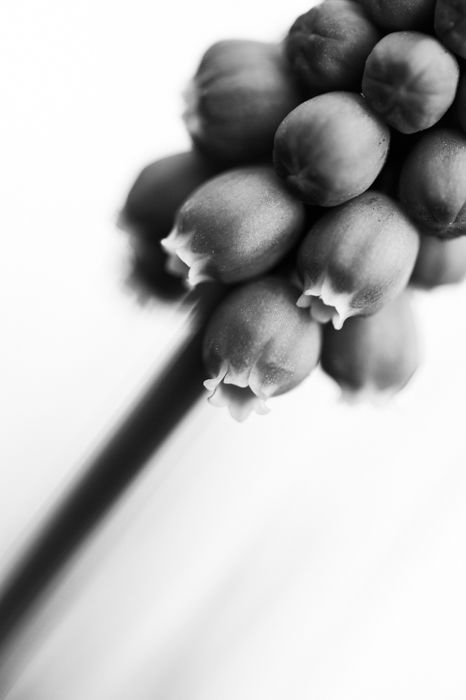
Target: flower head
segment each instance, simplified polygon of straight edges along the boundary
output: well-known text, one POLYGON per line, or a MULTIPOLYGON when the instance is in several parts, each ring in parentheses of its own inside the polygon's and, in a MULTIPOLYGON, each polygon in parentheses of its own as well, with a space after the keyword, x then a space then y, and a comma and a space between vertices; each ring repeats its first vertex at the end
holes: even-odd
POLYGON ((270 276, 247 284, 233 291, 218 307, 207 328, 204 340, 204 361, 210 377, 203 383, 210 393, 209 400, 215 405, 228 405, 231 415, 241 421, 253 411, 265 414, 268 410, 266 402, 270 397, 287 392, 296 386, 308 375, 318 362, 320 350, 320 328, 307 314, 296 306, 297 290, 282 278, 270 276))

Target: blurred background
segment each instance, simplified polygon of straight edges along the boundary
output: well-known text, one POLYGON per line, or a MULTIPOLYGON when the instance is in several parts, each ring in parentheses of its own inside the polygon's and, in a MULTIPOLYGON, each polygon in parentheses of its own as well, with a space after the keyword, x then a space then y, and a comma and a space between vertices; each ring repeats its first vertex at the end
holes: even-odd
MULTIPOLYGON (((466 507, 466 439, 464 425, 466 375, 466 286, 415 296, 425 361, 409 387, 384 408, 342 405, 336 386, 318 371, 295 392, 273 401, 271 414, 237 425, 225 412, 200 401, 66 565, 8 643, 1 660, 0 694, 12 700, 182 700, 244 700, 315 697, 321 700, 443 698, 463 700, 466 689, 466 507)), ((247 0, 222 5, 211 0, 163 4, 141 0, 86 0, 73 4, 50 0, 4 0, 0 10, 1 166, 3 246, 0 262, 1 308, 0 582, 5 580, 31 538, 94 453, 158 371, 185 326, 186 310, 179 303, 153 299, 132 279, 129 240, 115 225, 128 189, 140 169, 151 160, 188 148, 180 95, 206 46, 221 38, 279 39, 310 2, 247 0)))

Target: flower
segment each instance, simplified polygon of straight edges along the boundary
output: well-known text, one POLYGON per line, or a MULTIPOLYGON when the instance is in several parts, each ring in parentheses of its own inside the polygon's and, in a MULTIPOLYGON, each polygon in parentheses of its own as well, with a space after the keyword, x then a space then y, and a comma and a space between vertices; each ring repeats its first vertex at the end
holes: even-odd
POLYGON ((272 148, 274 133, 282 120, 301 100, 300 92, 280 45, 250 40, 224 40, 216 43, 207 50, 202 59, 196 74, 185 91, 186 108, 184 115, 185 124, 194 142, 217 160, 234 164, 266 157, 272 148))
POLYGON ((408 292, 405 292, 377 313, 367 318, 359 317, 350 319, 342 330, 337 331, 330 326, 326 326, 323 338, 322 359, 322 369, 339 384, 346 398, 366 398, 378 400, 389 397, 405 386, 419 366, 419 344, 408 292))
POLYGON ((336 90, 350 90, 359 91, 366 59, 381 36, 379 30, 372 24, 362 6, 352 0, 328 0, 311 8, 296 19, 291 28, 285 42, 288 59, 302 82, 309 90, 311 95, 336 90))
POLYGON ((411 150, 402 167, 399 185, 399 198, 408 213, 424 233, 443 238, 452 238, 466 234, 466 135, 458 129, 436 127, 423 134, 411 150))
POLYGON ((270 397, 285 393, 295 387, 306 378, 318 362, 321 342, 320 327, 303 311, 296 306, 297 290, 287 281, 277 276, 269 276, 249 283, 236 289, 219 305, 208 325, 204 339, 203 351, 205 366, 210 376, 203 384, 209 392, 209 401, 215 405, 228 405, 231 415, 238 420, 243 420, 253 411, 262 414, 268 412, 267 401, 270 397))
POLYGON ((362 82, 362 92, 372 108, 379 115, 391 126, 403 133, 410 134, 427 129, 438 122, 454 101, 459 77, 459 66, 454 56, 435 38, 419 32, 402 31, 388 34, 377 43, 367 59, 362 82))
POLYGON ((386 195, 373 191, 368 192, 328 212, 310 229, 298 252, 298 270, 302 283, 303 292, 297 302, 298 306, 309 309, 312 316, 321 323, 331 321, 336 329, 341 329, 346 319, 356 315, 368 315, 376 312, 400 293, 407 284, 415 262, 419 247, 419 236, 417 230, 397 204, 386 195))
POLYGON ((173 231, 161 244, 171 256, 171 270, 187 277, 189 285, 194 286, 203 281, 214 279, 226 283, 233 283, 249 279, 269 270, 282 259, 297 241, 305 226, 305 207, 292 196, 270 166, 252 166, 231 170, 210 180, 194 192, 179 210, 173 231))
POLYGON ((285 117, 275 135, 273 157, 276 170, 298 197, 309 204, 330 207, 341 204, 364 192, 375 181, 383 166, 388 152, 390 140, 390 130, 370 108, 367 103, 359 94, 340 91, 319 95, 301 104, 285 117))

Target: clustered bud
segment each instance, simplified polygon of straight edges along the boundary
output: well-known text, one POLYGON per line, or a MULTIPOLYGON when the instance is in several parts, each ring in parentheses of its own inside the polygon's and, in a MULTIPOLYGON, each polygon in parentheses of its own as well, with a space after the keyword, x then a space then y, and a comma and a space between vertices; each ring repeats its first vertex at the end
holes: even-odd
POLYGON ((372 49, 381 37, 380 33, 367 16, 362 6, 353 0, 329 0, 317 5, 297 19, 291 28, 286 41, 287 55, 295 72, 310 94, 315 94, 338 90, 351 90, 357 92, 361 84, 365 62, 372 49))
POLYGON ((204 340, 204 362, 210 377, 205 383, 211 402, 218 405, 228 405, 232 415, 241 420, 253 410, 259 413, 267 412, 266 402, 270 397, 282 394, 294 388, 308 376, 319 360, 320 352, 320 327, 302 310, 296 306, 296 290, 290 283, 279 277, 266 277, 247 284, 232 292, 219 306, 208 324, 204 340))
POLYGON ((216 43, 204 55, 195 76, 185 92, 186 107, 184 117, 187 128, 194 142, 216 160, 232 163, 247 162, 268 156, 272 146, 274 134, 281 121, 300 101, 300 92, 280 45, 248 40, 230 40, 216 43))
POLYGON ((325 328, 321 361, 323 370, 336 381, 348 398, 369 398, 375 401, 388 397, 404 387, 418 368, 420 359, 419 345, 414 318, 407 293, 403 293, 375 315, 365 318, 351 318, 340 332, 329 326, 325 328))
POLYGON ((252 411, 266 413, 266 401, 299 385, 321 359, 322 368, 347 392, 377 396, 391 394, 405 385, 419 365, 419 346, 406 286, 430 289, 466 279, 466 67, 466 2, 461 0, 324 0, 296 19, 281 44, 239 39, 219 41, 206 51, 185 94, 185 121, 194 149, 158 161, 143 169, 128 196, 123 215, 154 248, 163 248, 168 257, 167 268, 191 286, 211 281, 235 286, 214 311, 204 334, 204 355, 210 403, 228 406, 232 415, 240 420, 252 411))
POLYGON ((407 211, 423 232, 442 238, 450 238, 466 234, 466 136, 458 130, 435 128, 421 137, 406 159, 401 172, 399 188, 400 199, 407 211))
POLYGON ((289 251, 302 232, 305 221, 304 205, 291 195, 270 166, 251 166, 231 170, 210 180, 194 192, 185 202, 178 213, 173 231, 162 243, 165 249, 181 266, 181 274, 187 273, 188 282, 193 286, 204 280, 215 280, 226 283, 234 283, 249 279, 269 270, 289 251))
POLYGON ((429 128, 438 122, 454 101, 459 77, 459 69, 456 59, 435 38, 416 32, 397 32, 385 36, 375 47, 367 59, 362 82, 362 91, 372 108, 391 126, 403 133, 410 134, 429 128))
POLYGON ((374 181, 381 170, 387 156, 390 137, 388 127, 374 114, 361 96, 354 93, 344 92, 334 92, 318 96, 298 106, 284 119, 276 133, 274 147, 274 160, 277 171, 285 180, 290 188, 309 205, 335 206, 349 200, 365 191, 374 181))
POLYGON ((310 308, 311 316, 323 323, 331 321, 336 329, 341 329, 346 319, 352 316, 373 314, 396 296, 406 285, 412 272, 419 246, 419 238, 416 228, 394 201, 384 194, 373 191, 368 192, 328 212, 312 227, 302 243, 298 255, 298 268, 302 282, 303 292, 297 303, 300 307, 310 308))

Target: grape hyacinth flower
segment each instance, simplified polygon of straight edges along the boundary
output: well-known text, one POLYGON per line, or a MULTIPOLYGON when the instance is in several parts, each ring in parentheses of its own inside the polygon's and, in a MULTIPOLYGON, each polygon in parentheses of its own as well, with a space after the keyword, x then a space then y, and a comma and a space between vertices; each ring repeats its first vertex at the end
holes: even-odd
POLYGON ((252 166, 231 170, 210 180, 195 191, 186 201, 179 211, 171 234, 161 243, 171 257, 171 271, 187 277, 188 285, 195 286, 202 281, 215 280, 225 283, 235 283, 252 278, 271 269, 296 243, 305 225, 305 207, 288 191, 271 166, 252 166))
POLYGON ((269 276, 249 283, 233 291, 217 308, 206 329, 203 351, 205 366, 210 376, 203 384, 209 392, 209 400, 213 405, 222 406, 227 405, 232 416, 239 421, 244 420, 253 410, 262 415, 268 412, 267 399, 291 390, 304 380, 316 365, 320 354, 321 338, 320 327, 302 310, 296 307, 297 289, 287 281, 279 277, 269 276))
POLYGON ((303 292, 297 302, 299 307, 308 308, 313 318, 322 323, 331 321, 336 329, 341 329, 346 319, 356 315, 369 315, 376 312, 398 295, 407 284, 414 266, 419 247, 419 234, 409 219, 392 199, 380 192, 368 191, 362 195, 328 212, 312 227, 303 242, 298 253, 298 270, 302 283, 303 292))
POLYGON ((343 397, 351 400, 368 399, 379 404, 389 398, 406 385, 418 368, 420 360, 420 353, 418 337, 408 293, 404 292, 379 312, 369 317, 352 317, 340 332, 330 326, 326 327, 323 335, 322 366, 325 372, 335 380, 342 390, 343 397))

